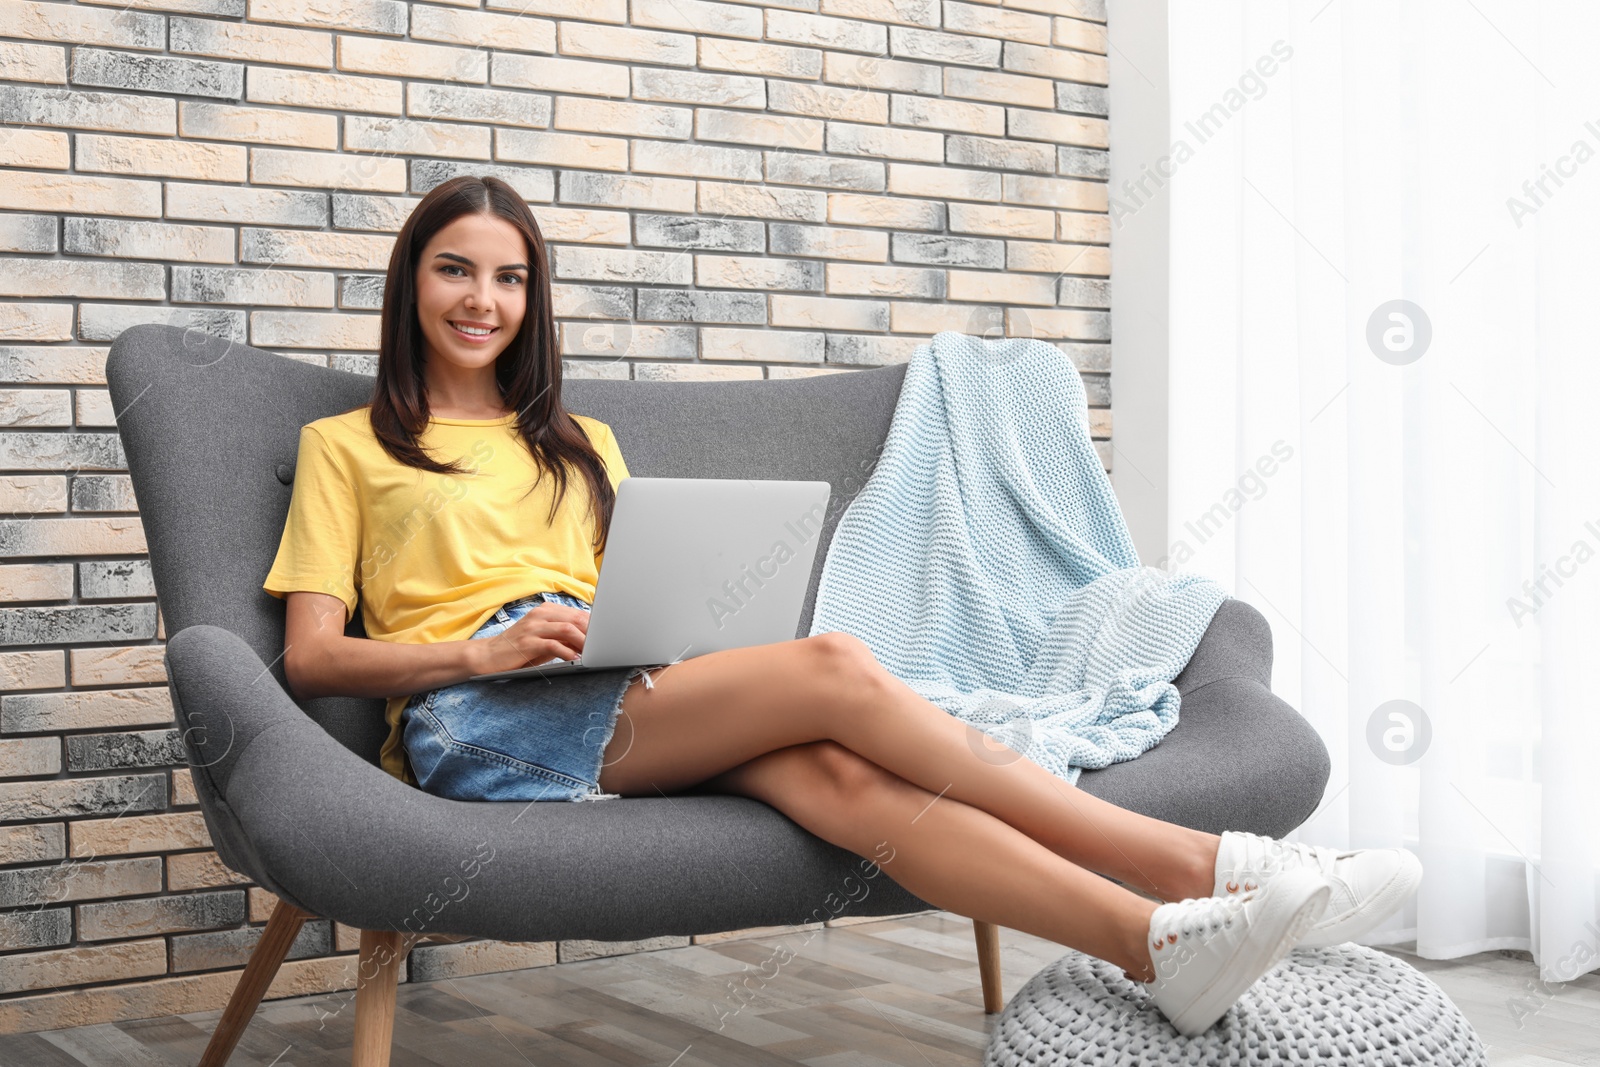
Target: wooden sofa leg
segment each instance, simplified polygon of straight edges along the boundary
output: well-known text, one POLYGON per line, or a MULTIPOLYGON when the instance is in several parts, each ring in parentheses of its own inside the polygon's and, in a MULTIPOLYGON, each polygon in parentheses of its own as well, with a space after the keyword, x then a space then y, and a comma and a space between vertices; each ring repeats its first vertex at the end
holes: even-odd
POLYGON ((311 914, 279 899, 257 945, 253 951, 200 1061, 200 1067, 224 1067, 301 928, 311 914))
POLYGON ((1000 951, 998 929, 993 923, 974 920, 974 931, 976 940, 985 1013, 998 1013, 1003 1009, 1002 980, 1000 968, 1000 951))
POLYGON ((389 1067, 391 1052, 398 973, 402 961, 417 939, 397 931, 363 929, 360 934, 360 952, 358 965, 355 1028, 352 1067, 389 1067))

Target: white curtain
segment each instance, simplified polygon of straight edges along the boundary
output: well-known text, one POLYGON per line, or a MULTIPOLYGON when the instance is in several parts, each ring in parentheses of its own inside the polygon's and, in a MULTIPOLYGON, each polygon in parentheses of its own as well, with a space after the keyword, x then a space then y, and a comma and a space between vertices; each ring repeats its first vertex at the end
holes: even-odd
MULTIPOLYGON (((1274 688, 1317 728, 1334 764, 1322 806, 1295 836, 1339 846, 1404 846, 1418 852, 1426 874, 1415 901, 1367 942, 1415 945, 1429 959, 1509 947, 1531 950, 1545 982, 1562 982, 1600 967, 1597 864, 1600 860, 1600 722, 1594 665, 1600 646, 1600 343, 1600 5, 1582 2, 1328 0, 1209 3, 1172 0, 1169 36, 1173 156, 1160 164, 1171 200, 1169 567, 1206 572, 1262 611, 1275 631, 1274 688)), ((1542 986, 1510 1008, 1530 1012, 1556 993, 1542 986)))

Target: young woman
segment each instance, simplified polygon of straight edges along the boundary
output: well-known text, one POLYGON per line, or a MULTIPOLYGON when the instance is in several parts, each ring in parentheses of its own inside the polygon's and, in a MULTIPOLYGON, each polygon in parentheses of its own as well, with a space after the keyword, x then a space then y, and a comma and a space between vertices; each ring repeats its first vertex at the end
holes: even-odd
POLYGON ((591 800, 701 788, 759 798, 819 837, 862 856, 886 854, 890 876, 921 899, 961 915, 1033 933, 1110 961, 1147 986, 1154 1004, 1184 1033, 1201 1033, 1295 944, 1333 944, 1371 929, 1414 891, 1421 868, 1403 849, 1341 852, 1230 832, 1219 837, 1139 815, 1081 792, 1021 755, 1007 762, 981 756, 985 736, 922 698, 883 668, 860 639, 840 632, 696 656, 664 667, 600 670, 501 684, 470 677, 580 654, 618 482, 629 475, 609 426, 561 407, 562 368, 544 239, 523 199, 500 179, 460 176, 426 195, 400 231, 387 272, 377 379, 370 404, 304 427, 288 523, 264 589, 287 600, 286 678, 299 698, 336 694, 389 697, 383 767, 434 795, 477 800, 591 800), (368 639, 343 634, 359 604, 368 639))

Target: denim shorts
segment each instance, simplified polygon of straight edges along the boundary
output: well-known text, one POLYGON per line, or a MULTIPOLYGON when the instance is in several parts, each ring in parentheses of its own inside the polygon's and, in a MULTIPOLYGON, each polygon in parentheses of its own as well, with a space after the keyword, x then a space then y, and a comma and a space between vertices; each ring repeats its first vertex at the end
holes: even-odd
MULTIPOLYGON (((413 695, 401 713, 402 742, 421 789, 432 794, 459 800, 578 801, 617 798, 620 794, 601 792, 598 782, 605 748, 613 734, 625 691, 635 679, 657 668, 649 666, 595 669, 544 676, 533 675, 497 681, 465 681, 413 695)), ((558 603, 588 611, 589 603, 560 591, 534 593, 504 605, 472 635, 473 639, 494 637, 541 603, 558 603)))

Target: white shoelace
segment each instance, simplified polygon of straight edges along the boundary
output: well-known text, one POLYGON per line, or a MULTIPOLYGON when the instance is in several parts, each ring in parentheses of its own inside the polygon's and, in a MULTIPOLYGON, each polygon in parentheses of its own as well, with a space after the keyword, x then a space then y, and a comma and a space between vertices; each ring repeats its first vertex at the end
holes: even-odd
POLYGON ((1181 907, 1152 916, 1151 942, 1162 941, 1173 944, 1175 937, 1219 931, 1230 924, 1235 916, 1240 913, 1246 898, 1242 896, 1230 897, 1204 897, 1181 902, 1181 907))
POLYGON ((1245 845, 1245 863, 1250 869, 1264 873, 1272 873, 1277 869, 1300 867, 1313 869, 1330 878, 1334 873, 1339 853, 1334 849, 1315 846, 1306 843, 1283 841, 1247 833, 1240 833, 1245 845))

